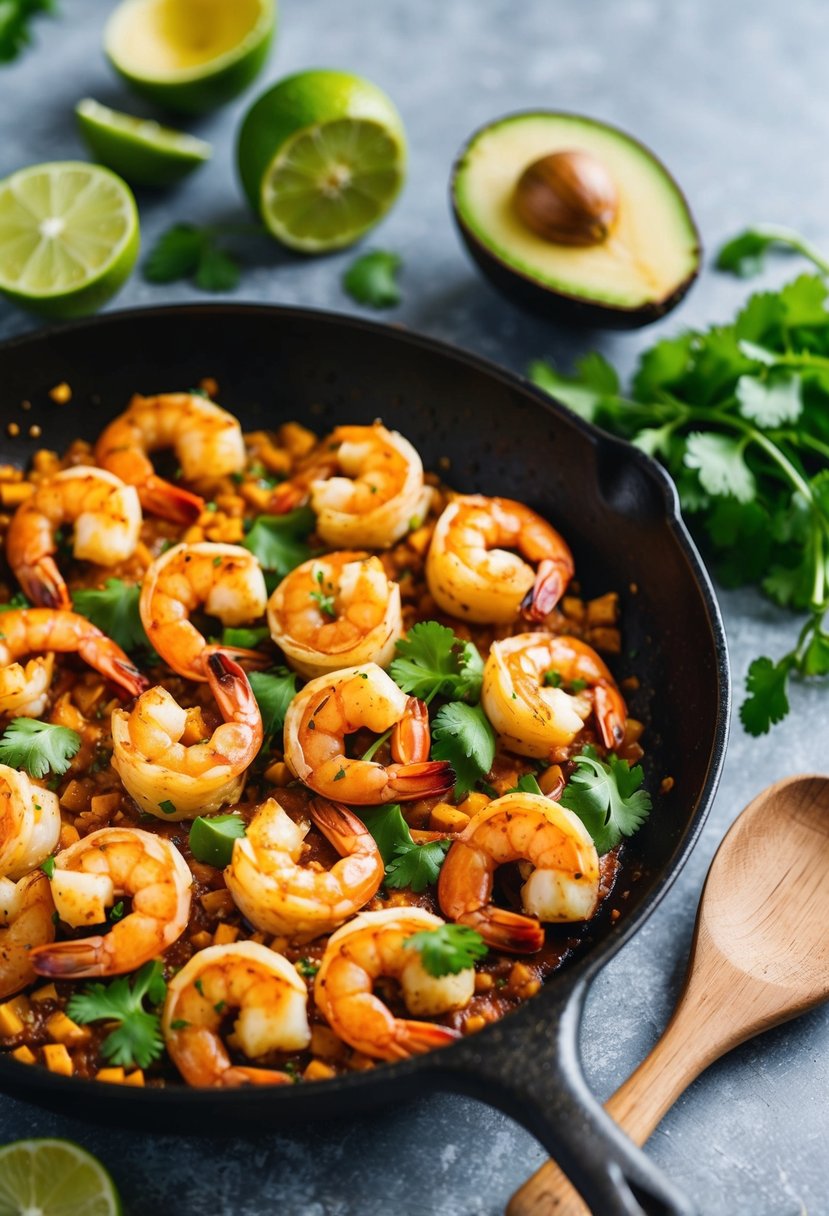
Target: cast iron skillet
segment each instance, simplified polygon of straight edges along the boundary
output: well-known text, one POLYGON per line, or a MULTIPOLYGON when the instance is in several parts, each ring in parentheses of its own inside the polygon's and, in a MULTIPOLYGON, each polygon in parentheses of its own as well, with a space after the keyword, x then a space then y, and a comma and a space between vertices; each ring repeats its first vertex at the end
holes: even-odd
POLYGON ((479 359, 396 329, 320 312, 259 306, 206 305, 123 312, 8 342, 0 350, 0 460, 24 463, 39 445, 61 449, 76 435, 92 439, 137 389, 145 393, 189 388, 207 374, 219 380, 221 401, 251 429, 298 418, 319 431, 339 422, 368 423, 379 416, 414 442, 427 468, 439 468, 456 489, 511 496, 532 505, 560 528, 574 549, 579 579, 588 596, 616 588, 622 595, 625 654, 615 666, 618 677, 636 672, 644 690, 632 698, 632 711, 647 720, 647 784, 656 791, 663 776, 674 777, 673 793, 655 798, 655 811, 634 842, 646 876, 632 886, 625 914, 617 924, 600 918, 576 960, 516 1013, 449 1048, 394 1065, 299 1087, 216 1091, 132 1089, 61 1077, 0 1057, 0 1087, 34 1102, 113 1123, 213 1133, 229 1126, 267 1128, 365 1111, 437 1088, 463 1092, 494 1104, 524 1124, 568 1171, 594 1210, 609 1216, 641 1212, 688 1213, 691 1209, 613 1125, 587 1089, 579 1064, 577 1034, 586 988, 598 970, 651 914, 692 849, 715 792, 726 742, 729 694, 725 639, 717 606, 705 571, 678 515, 675 491, 658 466, 633 448, 588 426, 524 382, 479 359), (71 405, 56 406, 47 390, 65 379, 73 389, 71 405), (20 437, 6 437, 10 420, 21 424, 20 437), (42 437, 27 438, 30 424, 42 426, 42 437))

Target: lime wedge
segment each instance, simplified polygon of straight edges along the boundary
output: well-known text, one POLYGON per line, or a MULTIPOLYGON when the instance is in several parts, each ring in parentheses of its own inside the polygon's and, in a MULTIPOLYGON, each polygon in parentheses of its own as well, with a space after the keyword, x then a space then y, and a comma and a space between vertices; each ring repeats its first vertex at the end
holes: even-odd
POLYGON ((210 144, 191 135, 163 126, 152 120, 142 119, 113 110, 92 99, 84 99, 77 104, 75 111, 80 131, 96 160, 118 173, 132 184, 142 186, 167 186, 179 180, 207 161, 213 152, 210 144))
POLYGON ((139 222, 135 201, 127 183, 104 167, 80 162, 57 162, 27 167, 0 181, 0 290, 20 305, 49 316, 62 318, 86 314, 97 310, 123 285, 135 264, 139 247, 139 222))
POLYGON ((265 64, 275 31, 275 0, 125 0, 115 9, 104 30, 104 49, 114 68, 136 91, 169 109, 190 113, 203 113, 222 105, 245 90, 265 64))
POLYGON ((367 231, 387 212, 400 190, 405 176, 406 144, 402 120, 388 96, 371 82, 339 71, 312 70, 286 78, 263 95, 248 112, 239 134, 238 159, 240 174, 249 199, 274 237, 291 248, 312 254, 349 246, 367 231))
POLYGON ((96 1158, 74 1143, 57 1139, 32 1139, 18 1141, 0 1148, 0 1216, 117 1216, 121 1211, 120 1199, 110 1176, 96 1158))

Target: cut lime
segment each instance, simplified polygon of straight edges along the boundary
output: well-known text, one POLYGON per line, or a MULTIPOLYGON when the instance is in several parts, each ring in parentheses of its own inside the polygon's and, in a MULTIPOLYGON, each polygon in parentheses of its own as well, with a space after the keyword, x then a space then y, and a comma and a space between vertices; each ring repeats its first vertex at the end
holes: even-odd
POLYGON ((405 176, 406 144, 402 120, 388 96, 373 83, 339 71, 311 70, 286 78, 263 95, 248 112, 240 132, 238 150, 239 170, 246 193, 271 233, 286 246, 305 252, 323 252, 351 245, 387 212, 401 188, 405 176))
POLYGON ((121 1211, 120 1199, 110 1176, 96 1158, 74 1143, 57 1139, 32 1139, 18 1141, 0 1148, 0 1216, 117 1216, 121 1211))
POLYGON ((179 180, 207 161, 213 152, 210 144, 193 136, 161 125, 154 121, 139 118, 113 110, 92 99, 84 99, 77 104, 75 111, 80 131, 96 160, 112 169, 133 184, 141 186, 167 186, 179 180))
POLYGON ((127 183, 104 167, 79 162, 57 162, 27 167, 0 181, 0 291, 23 306, 46 315, 62 318, 86 314, 99 309, 124 283, 134 266, 139 251, 139 222, 135 201, 127 183))
POLYGON ((104 49, 117 72, 138 92, 164 106, 187 113, 201 113, 214 109, 235 97, 249 85, 265 64, 275 31, 276 0, 125 0, 112 14, 104 33, 104 49))

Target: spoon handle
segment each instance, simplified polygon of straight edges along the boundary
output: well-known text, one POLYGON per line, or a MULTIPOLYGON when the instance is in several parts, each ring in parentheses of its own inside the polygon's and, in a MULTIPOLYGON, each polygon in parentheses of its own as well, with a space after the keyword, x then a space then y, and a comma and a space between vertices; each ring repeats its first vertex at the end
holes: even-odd
MULTIPOLYGON (((667 1111, 690 1084, 721 1052, 708 1035, 700 1036, 700 1009, 697 1005, 681 1001, 665 1031, 650 1053, 629 1078, 606 1103, 606 1110, 637 1145, 643 1145, 667 1111)), ((507 1206, 507 1216, 586 1216, 588 1210, 555 1162, 549 1160, 514 1194, 507 1206)))

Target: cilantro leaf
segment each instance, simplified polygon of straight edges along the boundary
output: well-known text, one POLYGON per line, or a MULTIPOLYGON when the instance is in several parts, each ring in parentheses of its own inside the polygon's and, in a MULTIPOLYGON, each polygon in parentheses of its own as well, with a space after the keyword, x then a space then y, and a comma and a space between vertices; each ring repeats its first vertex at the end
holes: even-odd
POLYGON ((530 773, 526 773, 520 777, 516 785, 506 792, 511 793, 521 792, 544 796, 544 794, 534 774, 530 773))
POLYGON ((404 948, 419 950, 424 971, 435 977, 457 974, 474 966, 476 961, 488 954, 488 948, 480 934, 473 928, 458 924, 443 924, 435 928, 418 932, 404 941, 404 948))
POLYGON ((387 804, 375 807, 359 807, 357 812, 376 842, 384 862, 388 865, 394 858, 397 845, 410 847, 414 842, 409 828, 404 818, 399 804, 387 804))
POLYGON ((31 43, 29 24, 36 15, 43 14, 52 14, 56 11, 54 0, 0 0, 0 64, 10 62, 18 56, 23 49, 31 43))
POLYGON ((488 773, 494 761, 496 743, 494 731, 480 706, 471 706, 461 702, 451 702, 440 709, 431 725, 434 742, 431 754, 434 759, 448 761, 454 770, 456 779, 455 790, 456 797, 461 798, 473 787, 478 779, 488 773))
POLYGON ((712 432, 693 432, 687 438, 684 462, 687 467, 696 470, 703 488, 711 495, 733 495, 739 502, 747 502, 754 496, 756 488, 754 477, 744 458, 745 441, 712 432))
POLYGON ((772 725, 782 720, 789 711, 787 687, 791 664, 788 656, 776 664, 768 657, 757 658, 750 664, 746 680, 746 689, 749 695, 740 707, 740 718, 747 732, 755 736, 767 733, 772 725))
POLYGON ((165 997, 166 989, 161 961, 155 960, 146 964, 131 977, 123 975, 109 984, 93 983, 71 997, 67 1005, 67 1015, 79 1024, 104 1020, 120 1023, 101 1043, 102 1056, 116 1065, 145 1068, 162 1054, 164 1047, 160 1029, 159 1012, 147 1011, 144 1006, 145 998, 153 1006, 160 1006, 165 997))
POLYGON ((244 649, 255 649, 264 641, 270 640, 270 629, 266 626, 260 627, 224 627, 222 633, 222 645, 230 647, 238 647, 244 649))
POLYGON ((238 283, 240 274, 238 262, 232 255, 215 244, 217 233, 215 228, 199 228, 190 224, 178 223, 162 234, 149 254, 144 266, 145 279, 154 283, 168 283, 183 279, 192 279, 199 288, 207 292, 223 292, 232 290, 238 283))
POLYGON ((284 577, 299 565, 311 557, 311 551, 304 539, 314 530, 316 518, 311 508, 304 507, 282 515, 259 515, 242 543, 257 559, 265 570, 274 572, 280 578, 284 577))
POLYGON ((297 674, 284 667, 278 667, 268 672, 251 671, 248 677, 262 716, 264 737, 271 737, 282 729, 288 707, 296 694, 297 674))
POLYGON ((801 388, 801 377, 795 374, 784 372, 777 374, 770 374, 767 379, 760 379, 755 376, 741 376, 737 383, 736 394, 742 415, 764 427, 776 427, 797 421, 802 411, 801 388))
POLYGON ((359 303, 378 309, 393 307, 401 301, 401 294, 395 277, 401 265, 401 259, 397 254, 381 251, 374 251, 358 257, 347 269, 343 277, 343 286, 346 292, 359 303))
POLYGON ((448 840, 440 840, 421 844, 413 843, 406 845, 400 844, 395 847, 395 857, 386 868, 386 885, 391 888, 408 888, 417 893, 422 891, 437 881, 444 858, 452 842, 448 840))
POLYGON ((7 603, 0 604, 0 613, 11 611, 15 611, 32 607, 32 605, 25 595, 21 592, 16 592, 7 603))
POLYGON ((16 717, 9 722, 0 738, 0 762, 18 769, 24 769, 31 777, 42 778, 50 771, 59 776, 66 772, 72 759, 80 749, 82 740, 78 733, 66 727, 51 724, 24 717, 16 717))
POLYGON ((762 225, 749 228, 728 241, 720 248, 715 263, 718 269, 743 277, 750 277, 759 273, 763 268, 766 255, 772 247, 799 253, 815 263, 824 273, 829 272, 829 266, 815 248, 794 230, 784 226, 770 225, 762 225))
POLYGON ((532 382, 549 393, 580 416, 594 422, 603 399, 608 396, 616 396, 619 388, 618 378, 612 366, 600 355, 594 352, 576 363, 576 375, 570 377, 559 374, 550 364, 540 360, 531 363, 528 373, 532 382))
POLYGON ((450 628, 435 621, 426 621, 415 624, 405 637, 396 643, 397 655, 390 667, 391 676, 403 691, 426 701, 436 695, 450 696, 459 700, 474 701, 479 700, 484 664, 479 652, 473 643, 460 640, 450 628))
POLYGON ((139 649, 153 649, 142 623, 139 610, 140 585, 127 583, 117 578, 107 578, 104 589, 80 588, 73 592, 73 607, 75 611, 89 620, 127 652, 139 649))
POLYGON ((611 753, 607 763, 600 760, 593 748, 589 747, 573 758, 577 766, 562 794, 560 804, 577 814, 589 831, 600 855, 608 852, 619 844, 622 839, 635 833, 646 819, 652 807, 650 795, 642 788, 643 772, 641 766, 630 767, 628 762, 611 753))

